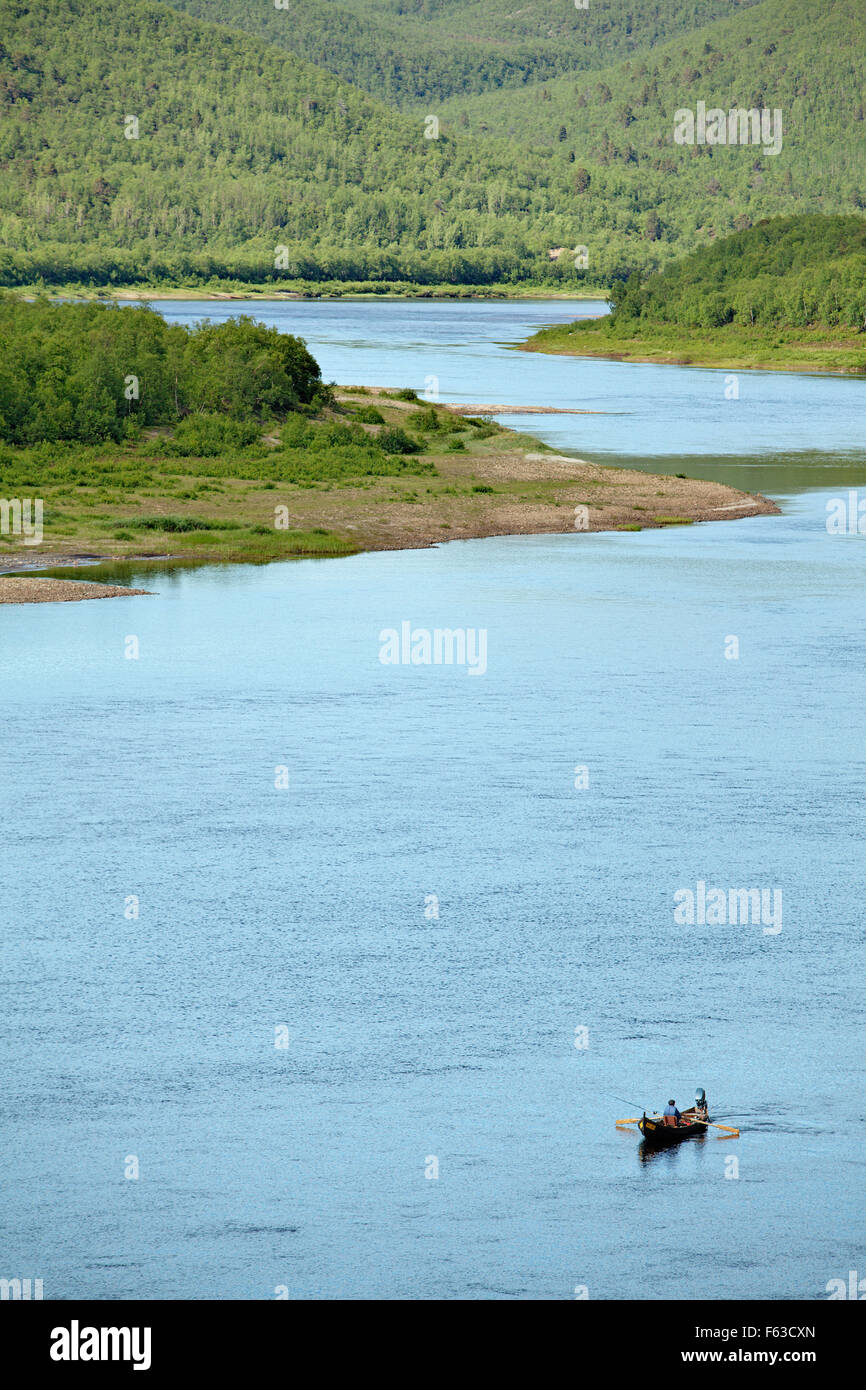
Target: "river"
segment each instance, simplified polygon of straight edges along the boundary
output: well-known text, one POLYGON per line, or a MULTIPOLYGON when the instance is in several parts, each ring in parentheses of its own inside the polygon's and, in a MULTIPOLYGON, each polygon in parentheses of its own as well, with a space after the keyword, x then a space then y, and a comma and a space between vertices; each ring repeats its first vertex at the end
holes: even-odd
POLYGON ((777 496, 783 515, 631 534, 529 536, 263 567, 133 568, 153 598, 0 610, 3 729, 4 1151, 3 1274, 43 1279, 45 1298, 361 1298, 822 1299, 829 1280, 865 1267, 863 1197, 863 710, 866 705, 865 538, 827 533, 826 500, 865 483, 863 383, 831 377, 741 372, 732 398, 723 372, 548 357, 508 349, 538 325, 574 317, 565 303, 166 303, 157 308, 179 322, 246 311, 305 337, 329 380, 421 388, 435 376, 442 400, 581 407, 602 414, 514 420, 580 457, 720 478, 777 496), (706 1136, 652 1156, 613 1122, 675 1097, 682 1109, 700 1085, 738 1139, 706 1136), (380 632, 411 625, 487 632, 487 668, 381 664, 380 632), (674 904, 699 886, 766 890, 778 913, 749 923, 679 921, 674 904))

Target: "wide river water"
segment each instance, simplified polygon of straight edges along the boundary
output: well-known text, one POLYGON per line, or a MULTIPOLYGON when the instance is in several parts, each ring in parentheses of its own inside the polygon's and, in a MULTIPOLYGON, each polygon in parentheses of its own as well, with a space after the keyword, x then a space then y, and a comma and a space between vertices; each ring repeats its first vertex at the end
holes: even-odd
POLYGON ((825 1299, 828 1280, 866 1269, 864 1202, 864 710, 866 706, 866 536, 828 534, 825 502, 866 484, 866 382, 815 376, 704 371, 519 354, 504 347, 540 324, 574 317, 573 304, 355 302, 208 305, 170 302, 156 306, 174 321, 245 312, 305 337, 329 380, 434 389, 447 401, 582 407, 599 415, 514 418, 512 423, 584 458, 722 478, 778 497, 783 515, 636 533, 500 538, 415 551, 251 567, 132 571, 154 598, 0 608, 2 741, 3 1187, 1 1276, 43 1278, 45 1298, 482 1298, 825 1299), (614 1121, 667 1101, 689 1105, 697 1085, 740 1138, 707 1137, 652 1155, 614 1121), (401 627, 485 629, 488 669, 381 664, 379 632, 401 627), (675 894, 762 888, 779 907, 765 922, 677 921, 675 894))

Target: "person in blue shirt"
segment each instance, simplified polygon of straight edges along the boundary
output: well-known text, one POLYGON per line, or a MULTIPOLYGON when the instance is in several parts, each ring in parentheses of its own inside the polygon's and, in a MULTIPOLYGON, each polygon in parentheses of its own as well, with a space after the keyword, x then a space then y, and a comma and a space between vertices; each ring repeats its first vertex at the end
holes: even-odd
POLYGON ((670 1099, 664 1111, 664 1121, 667 1126, 678 1127, 682 1118, 676 1106, 675 1101, 670 1099))

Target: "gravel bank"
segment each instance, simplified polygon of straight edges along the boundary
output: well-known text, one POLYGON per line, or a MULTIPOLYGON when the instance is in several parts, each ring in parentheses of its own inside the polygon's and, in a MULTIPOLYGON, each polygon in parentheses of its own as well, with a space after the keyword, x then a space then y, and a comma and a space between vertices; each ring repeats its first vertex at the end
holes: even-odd
POLYGON ((82 581, 74 581, 40 577, 29 578, 18 576, 0 575, 0 604, 22 604, 56 602, 67 602, 147 594, 149 591, 82 581))

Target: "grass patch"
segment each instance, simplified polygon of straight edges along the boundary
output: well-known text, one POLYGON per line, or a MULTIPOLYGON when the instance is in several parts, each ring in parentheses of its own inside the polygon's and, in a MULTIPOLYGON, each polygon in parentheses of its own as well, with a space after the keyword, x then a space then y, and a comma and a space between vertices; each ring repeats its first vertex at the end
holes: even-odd
POLYGON ((240 523, 226 519, 208 519, 191 516, 146 516, 128 519, 124 523, 125 529, 155 531, 176 534, 183 534, 199 531, 240 530, 240 523))
POLYGON ((709 367, 750 368, 770 367, 779 370, 818 370, 859 375, 866 375, 866 343, 858 339, 855 330, 789 329, 782 332, 753 330, 737 325, 701 329, 625 321, 619 329, 607 318, 542 329, 521 346, 532 351, 709 367))

